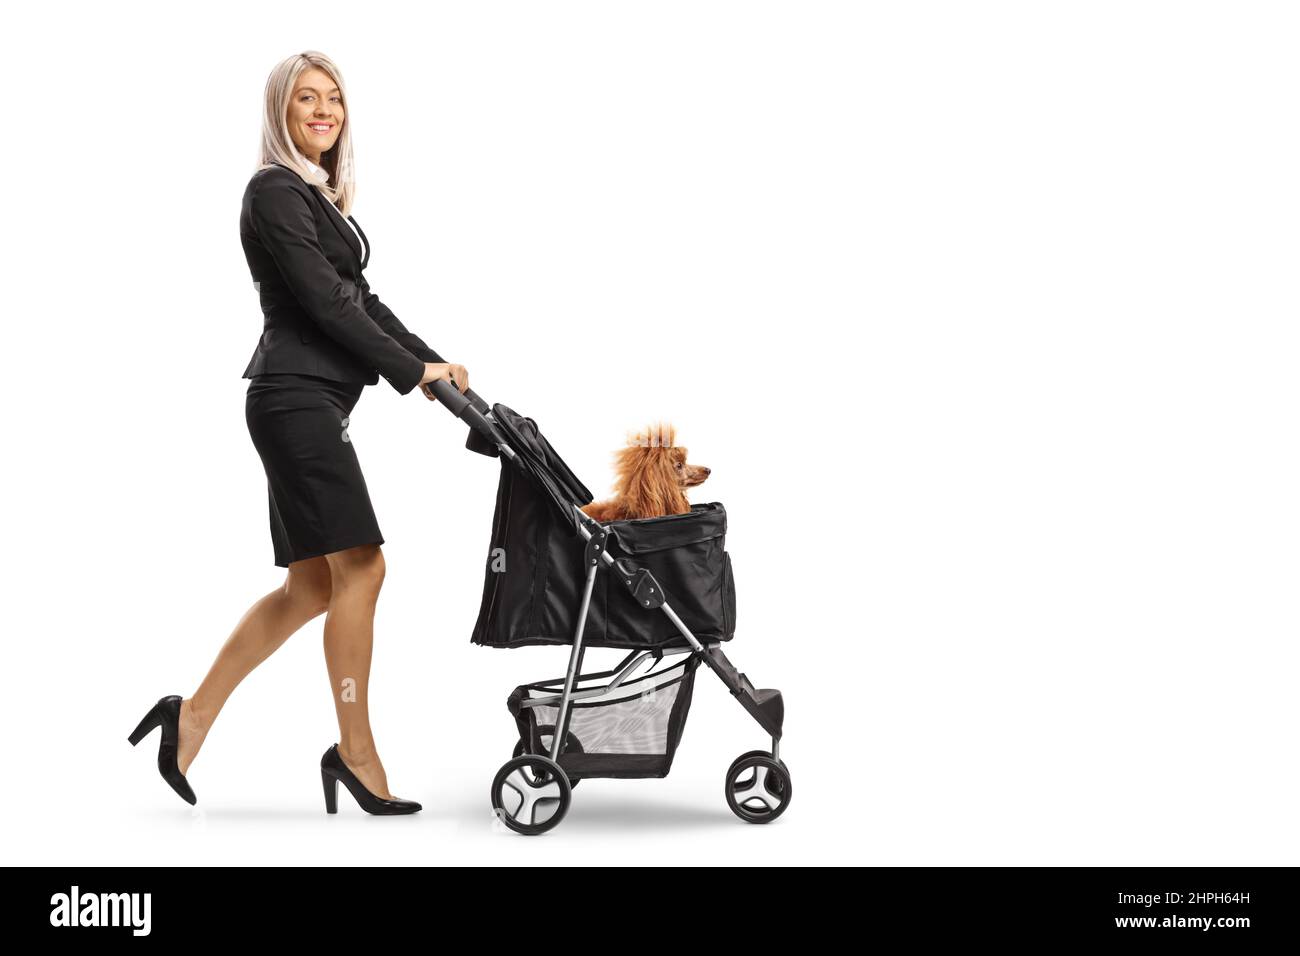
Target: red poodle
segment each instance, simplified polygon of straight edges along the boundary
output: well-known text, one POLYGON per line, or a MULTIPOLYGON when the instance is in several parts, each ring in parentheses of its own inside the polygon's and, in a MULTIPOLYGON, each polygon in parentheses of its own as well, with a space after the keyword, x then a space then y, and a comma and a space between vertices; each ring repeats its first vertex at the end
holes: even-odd
POLYGON ((602 522, 653 517, 690 512, 690 505, 684 489, 700 485, 711 474, 708 467, 687 463, 687 448, 675 446, 675 428, 662 422, 628 436, 628 446, 615 453, 616 498, 583 506, 582 510, 595 520, 602 522))

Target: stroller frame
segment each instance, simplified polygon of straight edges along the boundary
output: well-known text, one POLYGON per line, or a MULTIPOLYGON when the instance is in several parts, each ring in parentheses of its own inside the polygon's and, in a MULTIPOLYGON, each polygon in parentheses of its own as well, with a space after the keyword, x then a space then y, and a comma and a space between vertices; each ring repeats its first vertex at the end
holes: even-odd
MULTIPOLYGON (((558 763, 567 734, 572 700, 607 696, 622 686, 647 659, 694 652, 707 662, 711 660, 705 645, 698 640, 665 599, 649 571, 637 568, 633 577, 624 577, 624 583, 636 597, 639 592, 650 596, 639 599, 645 607, 658 607, 670 620, 688 643, 689 648, 670 648, 631 652, 619 665, 608 671, 584 675, 579 673, 584 650, 582 640, 597 572, 600 566, 593 555, 608 567, 618 570, 616 561, 603 546, 608 530, 572 505, 580 532, 587 541, 587 569, 584 588, 567 669, 560 693, 549 697, 529 698, 521 702, 522 707, 559 704, 559 716, 550 751, 550 759, 558 763), (601 679, 606 677, 612 678, 606 685, 575 692, 576 682, 581 679, 601 679), (637 574, 644 575, 639 586, 637 574)), ((779 761, 780 730, 772 734, 771 756, 779 761)), ((653 668, 639 677, 646 678, 658 673, 653 668)), ((538 684, 557 683, 559 678, 538 684)))
MULTIPOLYGON (((573 785, 586 776, 665 775, 672 753, 658 772, 631 774, 577 771, 572 781, 562 766, 575 702, 589 703, 615 697, 631 683, 651 680, 683 666, 683 680, 692 679, 696 663, 704 662, 771 738, 770 751, 750 751, 735 759, 727 773, 725 794, 731 810, 746 823, 767 823, 779 816, 788 805, 792 792, 789 772, 779 754, 785 712, 779 690, 759 690, 727 660, 719 641, 700 641, 667 600, 665 592, 648 567, 639 567, 627 557, 615 558, 605 545, 614 530, 587 515, 567 490, 555 504, 566 510, 584 541, 585 576, 565 676, 522 686, 512 699, 521 713, 541 706, 557 709, 546 753, 530 753, 522 737, 514 758, 502 767, 491 786, 494 813, 510 830, 529 835, 543 833, 557 825, 568 810, 573 785), (634 649, 610 670, 581 674, 586 647, 584 637, 597 576, 602 568, 616 574, 642 610, 662 610, 685 643, 634 649), (513 790, 529 810, 530 819, 522 820, 504 808, 504 789, 513 790), (660 667, 665 657, 692 655, 688 661, 660 667), (548 803, 551 813, 539 822, 536 818, 536 806, 548 803)), ((453 384, 441 380, 430 383, 436 397, 454 414, 471 425, 466 447, 481 454, 515 460, 520 456, 504 436, 517 435, 497 418, 497 409, 518 416, 503 406, 490 407, 468 388, 462 395, 453 384)), ((541 729, 533 725, 535 741, 541 746, 541 729)))

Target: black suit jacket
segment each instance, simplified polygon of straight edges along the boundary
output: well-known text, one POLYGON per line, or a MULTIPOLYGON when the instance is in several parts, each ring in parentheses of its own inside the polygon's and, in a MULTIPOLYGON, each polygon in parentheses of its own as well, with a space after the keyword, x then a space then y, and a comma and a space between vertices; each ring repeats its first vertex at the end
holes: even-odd
POLYGON ((442 358, 402 324, 369 288, 362 272, 369 259, 369 244, 358 226, 365 248, 335 205, 294 171, 278 164, 255 171, 244 193, 240 222, 241 241, 263 312, 263 333, 242 377, 247 379, 263 372, 291 372, 315 375, 336 381, 375 384, 380 374, 402 395, 413 390, 423 375, 425 362, 443 362, 442 358))

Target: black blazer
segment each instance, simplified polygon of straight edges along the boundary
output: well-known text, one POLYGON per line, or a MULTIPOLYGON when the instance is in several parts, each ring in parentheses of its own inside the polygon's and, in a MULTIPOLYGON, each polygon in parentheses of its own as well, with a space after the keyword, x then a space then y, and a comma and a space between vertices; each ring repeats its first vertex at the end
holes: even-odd
POLYGON ((335 204, 290 168, 278 164, 255 171, 244 193, 240 222, 241 241, 263 312, 263 333, 242 377, 247 379, 264 372, 291 372, 315 375, 336 381, 375 384, 381 374, 401 395, 412 391, 424 374, 424 362, 443 362, 441 357, 401 323, 370 289, 362 273, 370 255, 369 243, 357 225, 365 250, 335 204))

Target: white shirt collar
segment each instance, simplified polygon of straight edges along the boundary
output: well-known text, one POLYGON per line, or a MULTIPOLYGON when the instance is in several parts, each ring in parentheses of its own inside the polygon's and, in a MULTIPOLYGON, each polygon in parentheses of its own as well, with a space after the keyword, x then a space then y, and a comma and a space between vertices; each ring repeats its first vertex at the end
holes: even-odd
POLYGON ((327 171, 320 167, 304 156, 303 159, 311 174, 322 184, 328 184, 329 175, 327 171))

